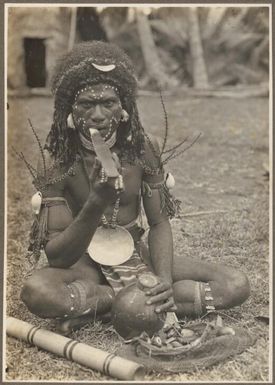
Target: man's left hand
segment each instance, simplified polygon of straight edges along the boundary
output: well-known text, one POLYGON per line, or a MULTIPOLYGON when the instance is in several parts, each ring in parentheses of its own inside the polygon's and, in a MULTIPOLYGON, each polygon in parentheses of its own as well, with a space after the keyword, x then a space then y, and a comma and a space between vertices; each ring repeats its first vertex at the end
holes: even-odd
POLYGON ((150 305, 151 304, 157 304, 155 310, 158 314, 159 313, 178 310, 177 309, 174 300, 173 296, 173 292, 172 285, 167 282, 163 281, 159 283, 154 287, 146 291, 146 295, 150 296, 150 297, 146 302, 146 304, 150 305))

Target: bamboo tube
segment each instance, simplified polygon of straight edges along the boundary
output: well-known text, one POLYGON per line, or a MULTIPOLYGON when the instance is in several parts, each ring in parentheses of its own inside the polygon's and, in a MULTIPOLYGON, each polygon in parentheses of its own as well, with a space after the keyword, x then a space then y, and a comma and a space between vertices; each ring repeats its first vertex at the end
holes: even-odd
POLYGON ((116 355, 71 339, 44 329, 42 329, 24 321, 9 316, 6 321, 6 331, 8 335, 25 341, 31 344, 88 367, 99 371, 109 376, 114 377, 120 380, 143 380, 145 371, 143 366, 132 361, 120 357, 116 355))

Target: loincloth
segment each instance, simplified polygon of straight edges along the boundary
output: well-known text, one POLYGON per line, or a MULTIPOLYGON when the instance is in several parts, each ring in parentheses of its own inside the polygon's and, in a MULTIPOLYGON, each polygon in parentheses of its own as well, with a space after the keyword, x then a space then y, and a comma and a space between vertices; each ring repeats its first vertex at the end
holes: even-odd
POLYGON ((143 259, 141 253, 139 246, 140 239, 142 234, 145 231, 139 227, 135 222, 131 227, 125 226, 132 236, 134 240, 135 244, 135 248, 133 253, 131 257, 125 262, 119 265, 113 266, 100 265, 102 273, 103 273, 107 281, 113 289, 116 295, 123 287, 128 286, 136 281, 138 275, 146 271, 150 271, 150 269, 143 259))

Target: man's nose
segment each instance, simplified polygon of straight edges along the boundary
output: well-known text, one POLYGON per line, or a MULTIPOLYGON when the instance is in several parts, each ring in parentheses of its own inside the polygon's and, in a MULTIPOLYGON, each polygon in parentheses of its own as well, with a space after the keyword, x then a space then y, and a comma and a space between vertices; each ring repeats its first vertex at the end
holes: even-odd
POLYGON ((92 120, 96 122, 103 121, 105 118, 104 114, 102 113, 102 109, 100 105, 96 105, 94 108, 94 109, 92 113, 92 117, 91 115, 92 120))

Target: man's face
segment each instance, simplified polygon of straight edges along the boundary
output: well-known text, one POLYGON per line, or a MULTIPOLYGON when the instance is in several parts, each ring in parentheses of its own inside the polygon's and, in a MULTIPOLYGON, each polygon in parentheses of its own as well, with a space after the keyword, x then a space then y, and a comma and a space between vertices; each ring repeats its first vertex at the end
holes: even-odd
POLYGON ((77 129, 87 137, 90 138, 89 128, 97 129, 105 140, 109 139, 113 133, 118 127, 120 123, 122 111, 121 103, 116 89, 110 85, 101 83, 93 86, 89 86, 77 93, 72 110, 74 122, 77 129))

